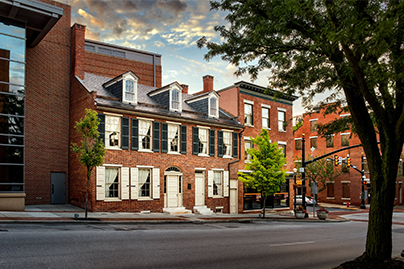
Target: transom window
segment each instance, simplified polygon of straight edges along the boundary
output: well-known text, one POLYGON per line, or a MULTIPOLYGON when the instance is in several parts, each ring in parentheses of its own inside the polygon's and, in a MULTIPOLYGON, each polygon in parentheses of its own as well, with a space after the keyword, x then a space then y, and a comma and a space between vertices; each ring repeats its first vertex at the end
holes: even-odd
POLYGON ((168 133, 169 149, 168 147, 169 152, 179 152, 179 126, 177 125, 168 125, 168 133))
POLYGON ((172 90, 171 93, 171 108, 174 110, 180 110, 180 95, 179 91, 175 90, 172 90))
POLYGON ((213 184, 213 195, 215 195, 222 196, 223 194, 222 189, 223 191, 222 184, 222 172, 220 171, 214 171, 213 184))
POLYGON ((208 137, 209 139, 208 131, 210 130, 206 129, 199 128, 199 154, 208 154, 208 137))
POLYGON ((107 168, 109 167, 105 168, 105 198, 119 198, 120 196, 120 191, 119 172, 119 168, 107 168))
POLYGON ((151 195, 151 170, 149 169, 139 169, 139 175, 138 180, 139 178, 138 186, 139 184, 138 195, 140 197, 150 197, 151 195))
POLYGON ((251 104, 245 103, 244 106, 245 123, 245 125, 253 126, 253 105, 251 104))
POLYGON ((151 125, 152 127, 151 121, 139 120, 139 150, 151 150, 151 125))
POLYGON ((109 148, 120 148, 120 143, 121 117, 115 116, 106 115, 105 120, 105 137, 106 147, 109 148))
POLYGON ((232 133, 230 132, 223 132, 223 155, 231 157, 232 141, 232 133))
POLYGON ((135 100, 135 91, 134 82, 131 80, 126 80, 125 83, 125 100, 130 102, 134 102, 135 100))

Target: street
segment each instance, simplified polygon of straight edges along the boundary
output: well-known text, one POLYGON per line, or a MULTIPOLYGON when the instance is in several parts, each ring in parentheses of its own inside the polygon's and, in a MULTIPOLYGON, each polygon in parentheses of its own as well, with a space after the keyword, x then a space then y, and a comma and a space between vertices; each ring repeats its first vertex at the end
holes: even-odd
MULTIPOLYGON (((367 227, 367 223, 360 221, 325 223, 263 221, 252 223, 174 224, 143 225, 121 224, 84 224, 69 225, 65 224, 0 224, 1 247, 0 252, 0 268, 7 268, 270 268, 331 268, 361 255, 364 249, 367 227)), ((393 225, 393 256, 399 256, 404 246, 404 225, 393 225)))

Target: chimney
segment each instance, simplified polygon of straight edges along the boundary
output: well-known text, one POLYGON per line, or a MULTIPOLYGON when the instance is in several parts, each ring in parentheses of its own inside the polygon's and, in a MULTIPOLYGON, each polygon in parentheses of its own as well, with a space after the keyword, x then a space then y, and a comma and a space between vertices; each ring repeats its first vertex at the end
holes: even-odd
POLYGON ((72 27, 71 29, 72 35, 72 71, 73 75, 77 76, 81 79, 84 79, 84 72, 85 50, 85 30, 86 26, 75 23, 72 27))
POLYGON ((182 88, 182 93, 187 94, 188 94, 188 88, 189 86, 185 84, 181 84, 182 88))
POLYGON ((213 80, 214 80, 213 76, 209 75, 205 75, 203 78, 203 92, 209 92, 213 90, 213 80))

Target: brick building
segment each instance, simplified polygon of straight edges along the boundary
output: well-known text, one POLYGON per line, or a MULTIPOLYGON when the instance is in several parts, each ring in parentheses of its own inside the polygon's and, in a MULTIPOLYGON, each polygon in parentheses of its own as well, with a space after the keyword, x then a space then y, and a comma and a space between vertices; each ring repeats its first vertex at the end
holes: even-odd
POLYGON ((5 0, 0 2, 0 141, 0 210, 24 210, 25 204, 48 204, 52 202, 52 180, 63 179, 67 178, 68 172, 69 138, 69 123, 68 119, 70 80, 70 6, 52 1, 5 0))
MULTIPOLYGON (((361 205, 362 182, 360 173, 352 168, 349 168, 346 163, 346 159, 349 154, 351 161, 351 165, 355 165, 360 170, 364 170, 366 179, 365 189, 367 198, 364 203, 368 204, 371 198, 370 177, 365 155, 362 147, 356 147, 334 154, 343 158, 343 163, 341 167, 342 174, 333 181, 326 181, 326 189, 318 194, 318 201, 328 203, 361 205)), ((302 154, 302 136, 305 135, 305 155, 307 160, 308 156, 318 157, 322 155, 342 148, 361 144, 358 136, 352 133, 350 129, 341 133, 333 134, 326 137, 321 137, 317 132, 317 124, 325 124, 341 117, 349 116, 349 114, 339 113, 325 115, 323 110, 317 113, 309 113, 303 115, 303 124, 294 134, 294 156, 301 158, 302 154), (314 148, 312 153, 310 148, 314 148)), ((403 190, 402 186, 403 178, 402 160, 400 160, 397 179, 395 204, 403 204, 403 190)), ((327 165, 334 166, 333 156, 327 157, 327 165)), ((307 188, 308 193, 311 188, 307 188)))
MULTIPOLYGON (((283 185, 280 192, 273 197, 269 197, 266 203, 267 207, 291 207, 293 196, 293 184, 290 184, 293 176, 293 128, 289 121, 293 116, 293 102, 298 97, 285 95, 275 98, 276 91, 272 90, 266 92, 267 88, 248 82, 241 81, 218 91, 220 95, 220 106, 225 110, 234 115, 244 124, 245 128, 241 137, 244 150, 240 153, 242 161, 237 164, 239 171, 245 171, 244 167, 249 158, 245 150, 254 146, 249 138, 258 136, 262 129, 267 129, 271 138, 271 142, 277 142, 279 147, 283 148, 287 163, 285 167, 287 174, 287 180, 283 185)), ((238 180, 238 196, 239 212, 250 210, 256 210, 262 208, 262 200, 259 193, 254 190, 245 188, 242 182, 238 180)), ((237 186, 230 186, 235 188, 237 186)))

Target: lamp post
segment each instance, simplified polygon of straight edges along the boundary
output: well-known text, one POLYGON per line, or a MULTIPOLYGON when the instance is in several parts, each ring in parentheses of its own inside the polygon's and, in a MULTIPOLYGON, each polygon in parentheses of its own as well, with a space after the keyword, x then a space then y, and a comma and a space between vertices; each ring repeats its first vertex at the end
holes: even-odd
MULTIPOLYGON (((302 178, 302 205, 305 210, 306 210, 306 204, 305 200, 306 194, 305 174, 305 169, 306 165, 305 160, 305 134, 302 134, 302 172, 301 170, 302 178)), ((305 218, 308 218, 308 215, 306 211, 305 218)))
POLYGON ((297 172, 297 168, 293 168, 294 176, 294 205, 293 209, 296 209, 296 180, 297 172))
POLYGON ((360 209, 366 209, 365 202, 365 192, 364 185, 365 181, 364 170, 364 159, 363 154, 362 152, 361 161, 361 165, 362 163, 361 170, 361 176, 362 194, 361 196, 362 200, 361 204, 360 209))

